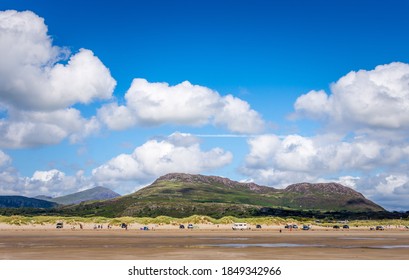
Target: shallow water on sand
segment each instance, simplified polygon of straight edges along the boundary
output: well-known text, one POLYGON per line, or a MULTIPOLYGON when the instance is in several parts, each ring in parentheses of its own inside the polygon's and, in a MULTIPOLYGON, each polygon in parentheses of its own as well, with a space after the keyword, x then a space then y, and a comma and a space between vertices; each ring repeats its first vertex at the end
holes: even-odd
POLYGON ((409 245, 405 244, 391 245, 369 246, 356 246, 352 245, 336 246, 331 245, 313 244, 304 244, 282 243, 270 243, 248 244, 232 243, 230 244, 222 244, 200 245, 201 248, 208 247, 214 247, 237 248, 247 248, 251 247, 272 248, 285 248, 308 247, 315 247, 330 248, 353 249, 358 249, 362 248, 373 249, 405 249, 409 248, 409 245))

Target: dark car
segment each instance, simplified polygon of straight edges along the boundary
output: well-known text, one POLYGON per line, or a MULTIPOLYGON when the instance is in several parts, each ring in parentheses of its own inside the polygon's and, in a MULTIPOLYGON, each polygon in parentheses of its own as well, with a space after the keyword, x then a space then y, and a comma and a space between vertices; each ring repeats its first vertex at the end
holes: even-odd
POLYGON ((123 228, 127 229, 127 224, 126 223, 122 223, 121 226, 121 228, 123 228))
POLYGON ((292 225, 293 230, 294 229, 298 229, 298 226, 294 224, 295 225, 292 225))
POLYGON ((63 228, 63 223, 62 222, 58 222, 56 225, 57 230, 58 229, 63 228))
POLYGON ((180 226, 179 224, 179 229, 185 229, 185 227, 182 223, 180 226))
POLYGON ((259 224, 257 224, 256 227, 256 229, 261 229, 263 227, 259 224))
POLYGON ((302 230, 308 230, 311 228, 307 225, 303 225, 302 230))
POLYGON ((349 226, 347 225, 343 225, 343 229, 349 229, 349 226))
POLYGON ((340 226, 336 225, 334 225, 333 228, 336 229, 340 229, 340 226))

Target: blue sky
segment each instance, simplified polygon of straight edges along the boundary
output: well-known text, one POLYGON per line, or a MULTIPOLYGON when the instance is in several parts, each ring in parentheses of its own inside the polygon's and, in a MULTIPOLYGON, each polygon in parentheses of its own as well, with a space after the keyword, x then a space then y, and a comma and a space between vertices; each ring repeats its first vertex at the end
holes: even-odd
POLYGON ((3 135, 0 141, 0 193, 33 195, 42 194, 59 195, 102 184, 124 194, 135 190, 167 172, 188 172, 218 175, 278 187, 301 181, 337 181, 352 187, 389 209, 409 209, 408 139, 409 97, 409 36, 408 1, 97 1, 1 1, 0 50, 0 130, 3 135))

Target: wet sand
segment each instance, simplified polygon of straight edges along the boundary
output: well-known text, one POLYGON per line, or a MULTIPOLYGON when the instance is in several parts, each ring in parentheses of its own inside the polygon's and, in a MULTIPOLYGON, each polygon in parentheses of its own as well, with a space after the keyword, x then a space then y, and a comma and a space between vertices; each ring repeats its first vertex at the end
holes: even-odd
POLYGON ((374 259, 387 260, 409 260, 409 230, 389 230, 381 231, 357 230, 326 230, 292 231, 284 230, 280 233, 278 229, 266 230, 234 231, 227 229, 198 229, 188 230, 170 229, 142 231, 137 229, 128 230, 116 229, 93 230, 89 229, 81 230, 61 229, 4 229, 0 230, 0 259, 25 259, 56 260, 71 259, 75 260, 158 259, 163 260, 184 259, 188 260, 241 259, 281 259, 300 260, 304 259, 321 260, 339 259, 344 260, 370 260, 374 259))

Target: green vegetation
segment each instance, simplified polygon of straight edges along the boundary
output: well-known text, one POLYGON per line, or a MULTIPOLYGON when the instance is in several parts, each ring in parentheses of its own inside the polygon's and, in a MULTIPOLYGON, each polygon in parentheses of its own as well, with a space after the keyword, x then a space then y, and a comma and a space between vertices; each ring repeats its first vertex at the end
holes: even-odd
MULTIPOLYGON (((17 215, 15 216, 0 216, 0 223, 15 225, 36 225, 55 224, 58 222, 63 222, 70 225, 76 225, 83 223, 108 224, 118 226, 122 223, 130 224, 135 223, 145 225, 151 224, 166 225, 175 225, 191 223, 194 224, 214 224, 216 225, 231 224, 238 222, 245 222, 251 225, 261 224, 266 225, 304 224, 326 227, 332 228, 334 224, 342 224, 346 221, 318 221, 310 218, 290 217, 292 218, 272 217, 262 217, 240 218, 228 216, 217 219, 207 216, 194 215, 189 217, 181 218, 176 218, 165 216, 159 216, 154 218, 148 217, 123 217, 117 218, 95 217, 73 217, 51 216, 34 216, 30 217, 17 215)), ((368 227, 380 225, 387 226, 409 226, 409 218, 405 219, 395 219, 373 220, 354 220, 346 222, 351 227, 368 227)))
POLYGON ((15 208, 24 207, 47 208, 52 208, 57 206, 57 203, 52 202, 33 198, 30 198, 22 196, 0 196, 0 208, 6 208, 11 207, 15 208))
POLYGON ((313 217, 327 211, 339 212, 346 211, 354 214, 370 212, 384 212, 383 208, 368 200, 360 194, 349 188, 336 184, 298 184, 290 186, 286 189, 282 190, 261 186, 252 183, 248 184, 232 181, 228 179, 219 177, 176 173, 163 176, 150 185, 132 194, 111 200, 92 203, 83 203, 79 205, 64 207, 58 210, 57 214, 67 216, 94 216, 117 217, 125 216, 138 217, 146 217, 169 216, 180 218, 196 215, 205 215, 217 219, 227 216, 241 217, 268 216, 287 216, 313 217))

